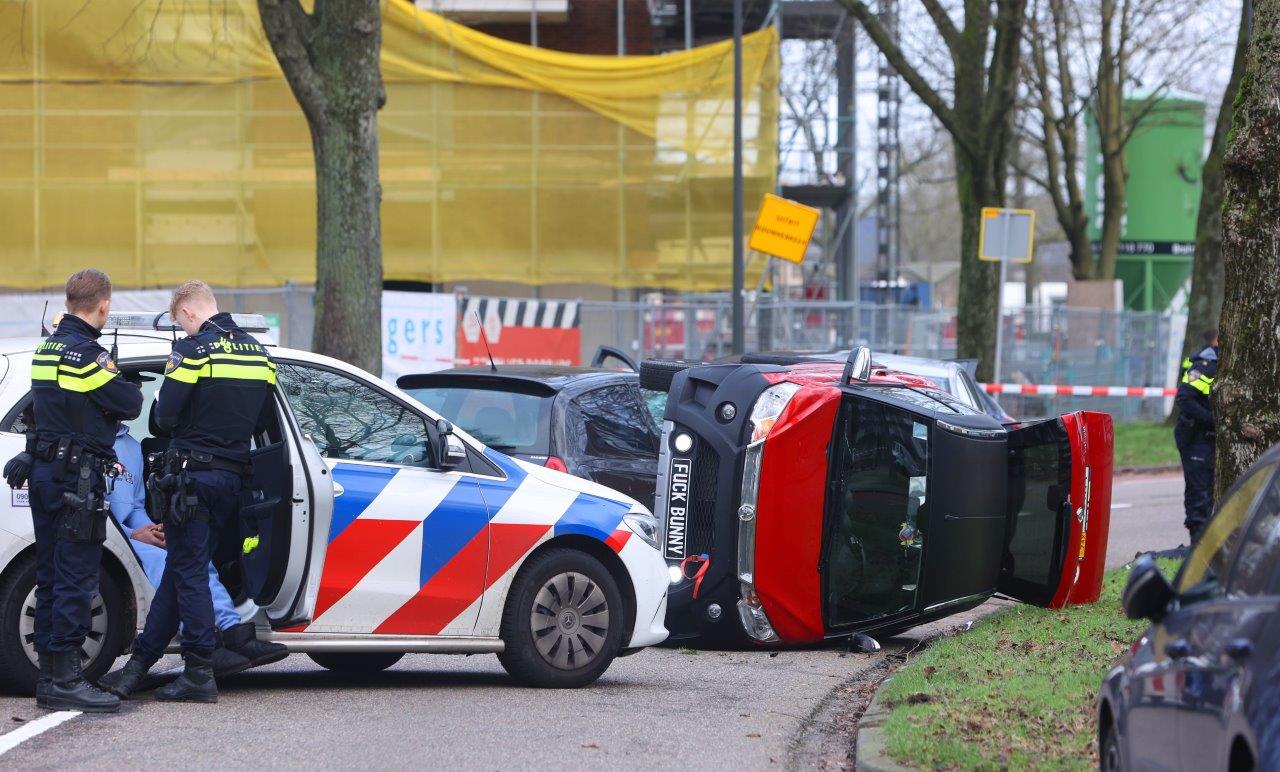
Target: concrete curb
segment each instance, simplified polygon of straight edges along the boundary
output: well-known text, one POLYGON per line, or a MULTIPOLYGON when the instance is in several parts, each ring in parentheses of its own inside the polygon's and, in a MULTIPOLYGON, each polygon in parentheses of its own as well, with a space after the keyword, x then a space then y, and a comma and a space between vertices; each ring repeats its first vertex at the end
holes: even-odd
POLYGON ((1167 465, 1121 467, 1114 470, 1114 474, 1131 474, 1136 475, 1181 472, 1182 468, 1180 464, 1169 464, 1167 465))
POLYGON ((882 703, 883 688, 893 677, 885 679, 877 689, 874 697, 859 721, 857 736, 855 768, 858 772, 910 772, 916 768, 904 766, 891 759, 887 751, 887 734, 882 726, 892 711, 882 703))

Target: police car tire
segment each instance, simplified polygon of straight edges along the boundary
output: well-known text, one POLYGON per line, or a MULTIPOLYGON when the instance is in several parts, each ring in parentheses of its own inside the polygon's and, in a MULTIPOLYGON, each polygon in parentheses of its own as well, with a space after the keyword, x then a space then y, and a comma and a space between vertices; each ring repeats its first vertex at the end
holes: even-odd
POLYGON ((405 652, 315 652, 307 654, 315 663, 331 671, 349 673, 373 673, 385 670, 393 666, 403 658, 405 652))
MULTIPOLYGON (((11 564, 0 582, 0 692, 33 696, 39 673, 27 656, 18 633, 18 624, 23 605, 35 585, 35 555, 28 555, 11 564)), ((125 647, 129 625, 125 623, 127 604, 115 580, 107 570, 101 570, 99 578, 99 594, 103 597, 104 610, 107 615, 107 625, 100 650, 94 658, 85 664, 84 673, 88 680, 95 681, 106 673, 125 647)))
POLYGON ((621 593, 611 573, 598 559, 582 551, 568 548, 551 548, 530 558, 520 570, 509 593, 503 616, 500 635, 506 647, 497 657, 512 678, 522 685, 544 688, 577 688, 591 684, 603 674, 621 650, 625 616, 621 593), (529 618, 539 592, 553 577, 569 572, 583 574, 600 588, 604 595, 609 612, 609 625, 602 648, 586 666, 573 670, 564 670, 547 663, 535 645, 529 618))
POLYGON ((689 368, 706 364, 698 360, 664 359, 650 359, 641 362, 638 377, 641 388, 664 392, 668 392, 675 374, 689 368))

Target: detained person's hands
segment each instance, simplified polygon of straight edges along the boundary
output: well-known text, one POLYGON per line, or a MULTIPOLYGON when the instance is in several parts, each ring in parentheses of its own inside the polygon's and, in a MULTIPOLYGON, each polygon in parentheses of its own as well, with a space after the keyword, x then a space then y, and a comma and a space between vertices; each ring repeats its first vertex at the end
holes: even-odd
POLYGON ((131 535, 131 538, 140 542, 164 549, 166 548, 166 544, 164 534, 161 526, 153 524, 136 529, 131 535))

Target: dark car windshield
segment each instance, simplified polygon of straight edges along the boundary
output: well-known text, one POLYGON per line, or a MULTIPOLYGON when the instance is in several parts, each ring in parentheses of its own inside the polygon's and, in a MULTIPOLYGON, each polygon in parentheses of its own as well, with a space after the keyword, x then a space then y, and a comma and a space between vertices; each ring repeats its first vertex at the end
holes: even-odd
POLYGON ((549 451, 549 430, 552 396, 508 390, 499 385, 471 386, 452 385, 405 389, 410 395, 487 445, 503 452, 545 456, 549 451))

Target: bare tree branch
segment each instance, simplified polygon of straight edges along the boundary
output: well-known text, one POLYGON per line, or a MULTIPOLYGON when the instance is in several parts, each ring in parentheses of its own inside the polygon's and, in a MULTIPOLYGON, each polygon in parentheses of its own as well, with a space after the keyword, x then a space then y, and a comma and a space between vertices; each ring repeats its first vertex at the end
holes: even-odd
MULTIPOLYGON (((323 127, 327 108, 327 101, 322 83, 313 66, 311 48, 315 19, 307 14, 298 0, 258 0, 259 11, 264 30, 290 87, 311 125, 315 127, 323 127)), ((317 2, 316 11, 320 10, 321 4, 317 2)))
POLYGON ((947 47, 953 59, 958 55, 958 50, 961 44, 960 33, 947 12, 938 0, 920 0, 933 22, 947 47))
POLYGON ((958 121, 954 111, 920 74, 919 70, 908 61, 902 49, 879 21, 863 0, 839 0, 837 1, 854 15, 895 70, 930 111, 966 151, 972 153, 976 150, 969 138, 971 132, 958 121))

